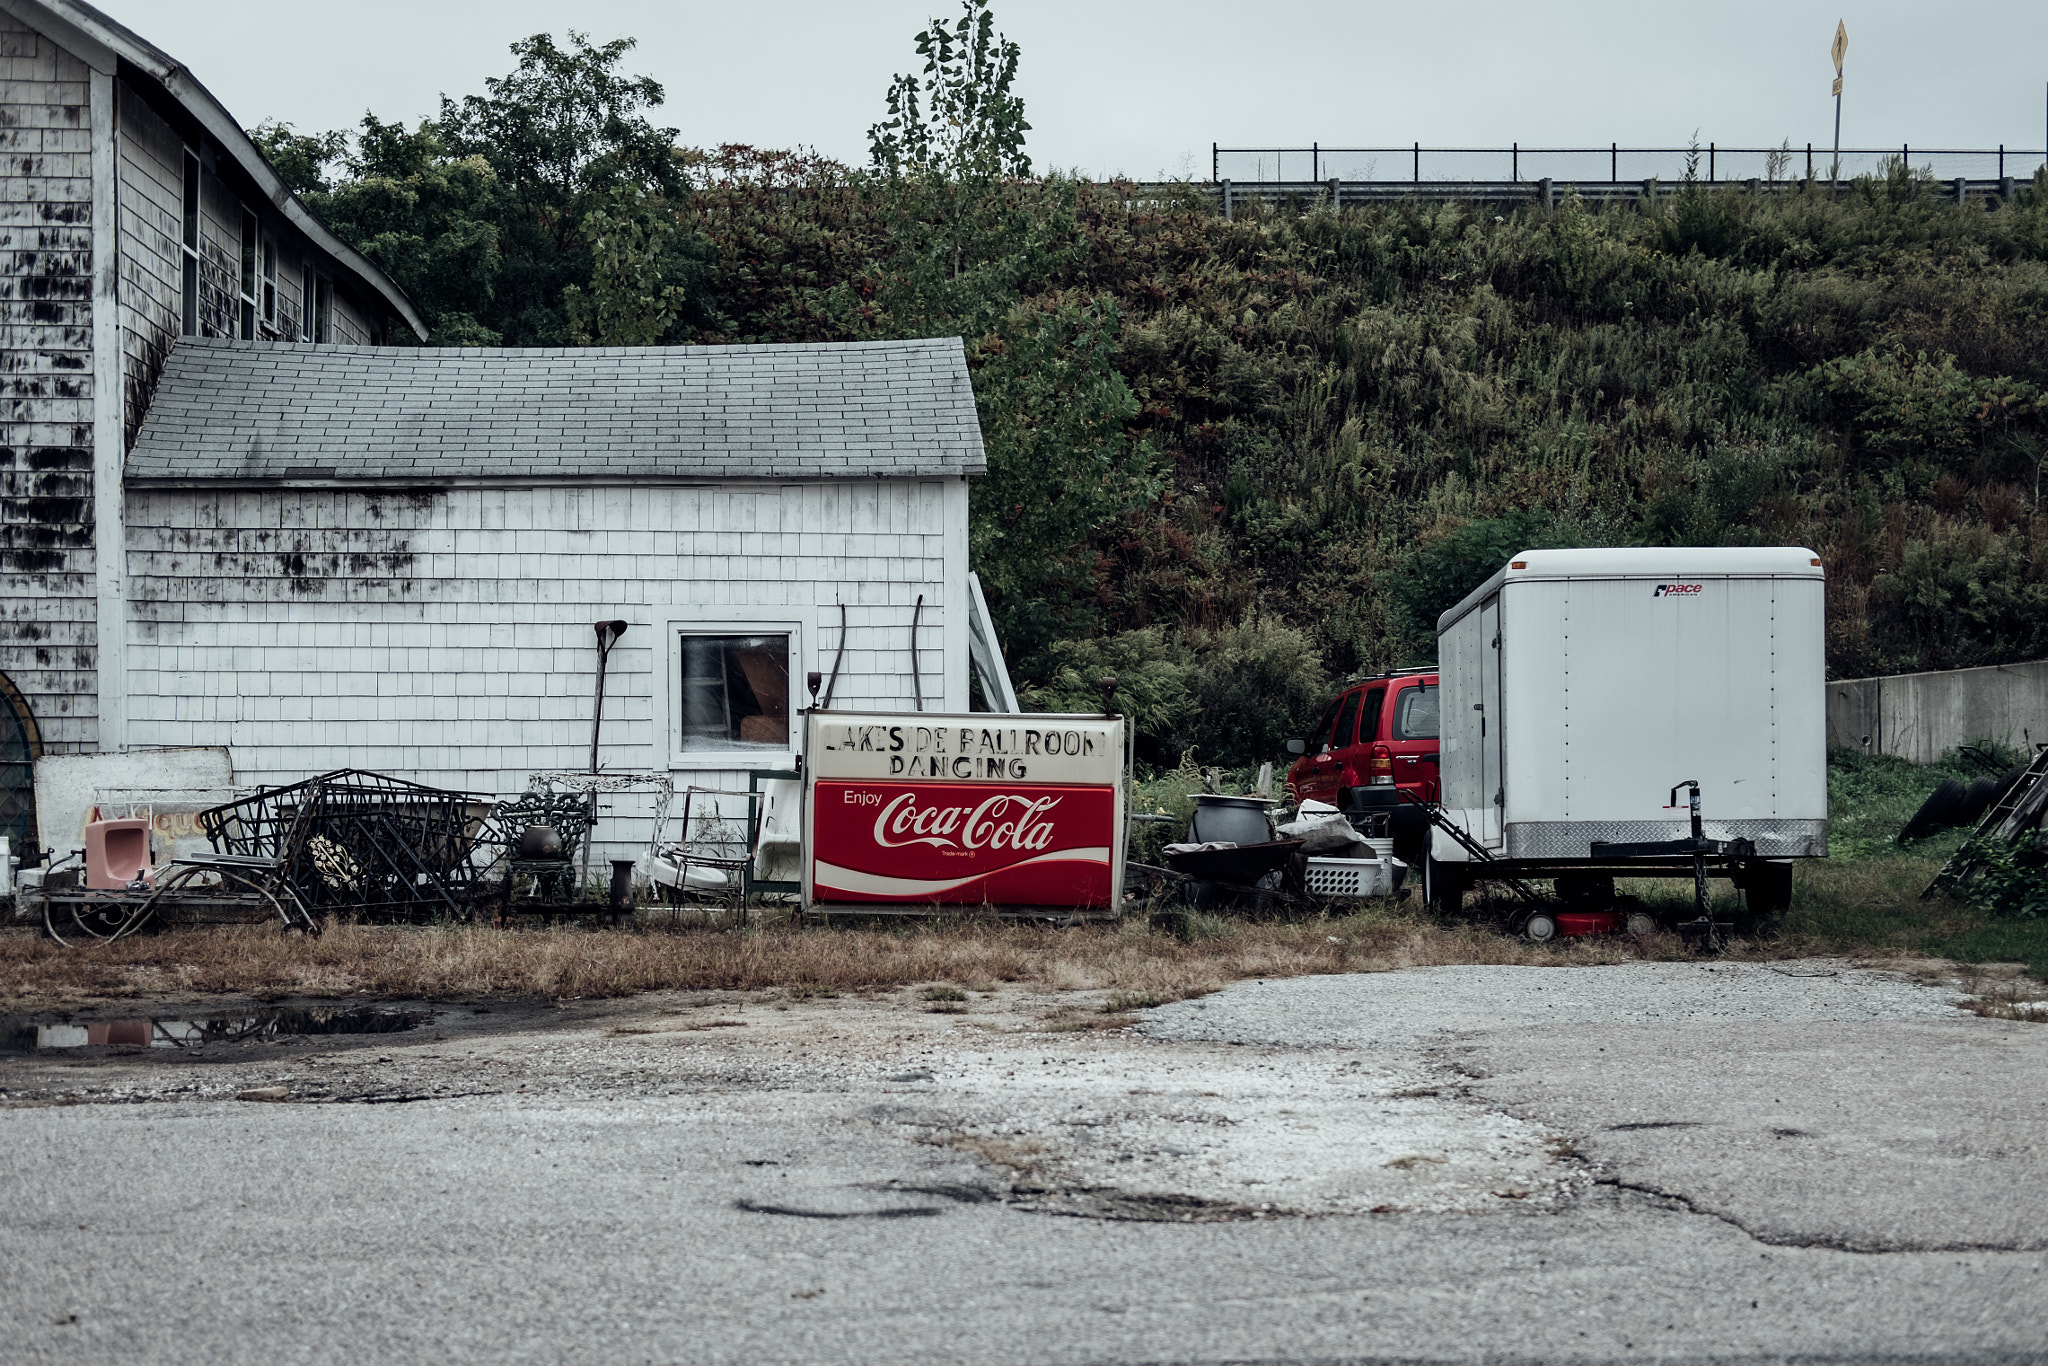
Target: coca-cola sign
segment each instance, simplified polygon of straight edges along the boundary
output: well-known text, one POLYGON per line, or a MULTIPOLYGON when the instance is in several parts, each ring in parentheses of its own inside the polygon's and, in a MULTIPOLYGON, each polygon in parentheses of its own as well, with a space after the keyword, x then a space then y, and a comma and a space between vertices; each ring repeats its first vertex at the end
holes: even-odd
POLYGON ((1114 786, 990 785, 948 782, 819 781, 812 786, 812 896, 823 902, 923 902, 953 904, 1020 904, 1103 907, 1111 904, 1114 871, 1112 858, 1117 817, 1114 786))

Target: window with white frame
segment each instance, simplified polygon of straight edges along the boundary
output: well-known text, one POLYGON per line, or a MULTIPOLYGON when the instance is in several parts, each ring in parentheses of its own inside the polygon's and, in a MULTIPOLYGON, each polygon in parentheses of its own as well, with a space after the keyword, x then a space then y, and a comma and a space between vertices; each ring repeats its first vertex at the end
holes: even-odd
POLYGON ((697 756, 770 756, 788 753, 794 747, 792 698, 797 634, 794 625, 750 624, 673 628, 670 673, 674 752, 685 763, 697 756))

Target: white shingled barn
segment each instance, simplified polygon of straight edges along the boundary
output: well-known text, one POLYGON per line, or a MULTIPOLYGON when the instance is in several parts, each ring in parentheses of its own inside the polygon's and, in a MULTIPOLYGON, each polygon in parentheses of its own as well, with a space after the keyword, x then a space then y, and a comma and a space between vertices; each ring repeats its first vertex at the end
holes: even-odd
POLYGON ((682 784, 746 789, 749 772, 792 767, 806 674, 823 673, 837 707, 968 710, 968 480, 985 462, 961 341, 624 349, 470 350, 287 345, 187 338, 172 352, 126 465, 123 699, 131 747, 228 744, 238 783, 286 783, 335 767, 365 768, 474 792, 519 793, 531 772, 588 767, 599 621, 629 623, 609 658, 600 761, 607 770, 666 771, 682 784))

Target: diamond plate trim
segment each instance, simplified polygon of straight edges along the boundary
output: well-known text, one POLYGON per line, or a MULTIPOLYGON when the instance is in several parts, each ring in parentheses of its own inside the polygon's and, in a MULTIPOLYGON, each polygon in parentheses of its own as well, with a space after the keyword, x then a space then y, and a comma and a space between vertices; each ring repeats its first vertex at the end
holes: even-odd
MULTIPOLYGON (((1681 839, 1690 836, 1690 820, 1672 821, 1515 822, 1506 827, 1506 857, 1513 859, 1588 859, 1592 842, 1627 843, 1681 839)), ((1824 857, 1827 853, 1827 821, 1768 818, 1730 821, 1703 820, 1703 831, 1708 839, 1746 838, 1754 842, 1761 857, 1824 857)))

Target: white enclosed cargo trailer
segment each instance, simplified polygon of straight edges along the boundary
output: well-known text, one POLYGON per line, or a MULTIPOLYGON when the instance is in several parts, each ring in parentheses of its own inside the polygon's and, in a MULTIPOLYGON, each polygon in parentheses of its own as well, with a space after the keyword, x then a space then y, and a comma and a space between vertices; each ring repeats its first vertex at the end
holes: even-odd
POLYGON ((1789 859, 1826 855, 1824 569, 1810 550, 1779 548, 1526 550, 1438 620, 1443 815, 1466 833, 1484 858, 1441 828, 1433 833, 1432 858, 1456 890, 1460 865, 1496 861, 1521 874, 1654 872, 1657 859, 1603 855, 1599 847, 1683 839, 1690 829, 1687 811, 1673 806, 1672 788, 1689 779, 1700 783, 1708 839, 1751 841, 1755 859, 1720 870, 1780 901, 1789 888, 1789 859))

